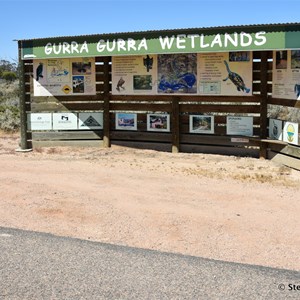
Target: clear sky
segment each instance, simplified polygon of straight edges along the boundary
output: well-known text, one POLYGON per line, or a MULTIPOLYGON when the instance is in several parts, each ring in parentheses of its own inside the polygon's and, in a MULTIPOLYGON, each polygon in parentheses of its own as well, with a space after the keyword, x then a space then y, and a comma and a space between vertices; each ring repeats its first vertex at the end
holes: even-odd
POLYGON ((215 0, 151 0, 71 0, 0 0, 0 23, 1 27, 0 36, 0 59, 13 60, 18 59, 17 43, 13 39, 24 39, 91 34, 111 33, 135 31, 206 27, 233 25, 241 25, 300 22, 300 0, 215 0))

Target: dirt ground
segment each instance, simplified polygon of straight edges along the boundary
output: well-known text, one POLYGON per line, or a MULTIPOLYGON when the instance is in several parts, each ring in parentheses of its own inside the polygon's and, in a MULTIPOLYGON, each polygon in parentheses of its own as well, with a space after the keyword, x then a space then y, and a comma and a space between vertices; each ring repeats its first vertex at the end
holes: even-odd
POLYGON ((116 146, 109 149, 60 147, 56 148, 40 148, 28 153, 20 153, 15 151, 18 147, 18 135, 0 134, 0 226, 32 230, 108 243, 186 254, 214 259, 290 269, 300 271, 300 172, 263 160, 228 156, 180 153, 176 154, 134 149, 116 146))

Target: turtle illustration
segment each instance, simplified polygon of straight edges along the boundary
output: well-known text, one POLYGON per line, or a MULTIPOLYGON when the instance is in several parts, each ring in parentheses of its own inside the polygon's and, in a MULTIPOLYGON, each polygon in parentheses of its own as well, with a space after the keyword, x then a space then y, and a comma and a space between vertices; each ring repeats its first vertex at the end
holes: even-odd
POLYGON ((235 86, 236 86, 238 91, 243 91, 247 93, 251 92, 250 91, 250 89, 246 87, 246 86, 242 78, 239 74, 236 73, 231 71, 227 62, 227 61, 224 60, 224 63, 226 67, 228 74, 228 75, 223 81, 230 79, 235 86))

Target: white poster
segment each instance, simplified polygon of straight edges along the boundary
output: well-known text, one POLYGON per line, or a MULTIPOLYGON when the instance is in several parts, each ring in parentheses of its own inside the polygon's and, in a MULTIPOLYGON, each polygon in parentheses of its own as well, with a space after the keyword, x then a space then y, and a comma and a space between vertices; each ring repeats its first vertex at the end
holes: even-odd
POLYGON ((283 122, 281 120, 273 119, 269 119, 269 136, 271 139, 282 140, 283 138, 282 134, 283 132, 282 128, 283 122))
POLYGON ((227 116, 227 124, 226 131, 228 135, 235 135, 252 136, 253 134, 253 117, 247 117, 231 116, 227 116))
POLYGON ((252 96, 252 52, 248 51, 241 51, 239 52, 215 53, 198 53, 198 90, 200 95, 209 95, 252 96))
POLYGON ((95 58, 77 58, 75 59, 55 59, 33 60, 34 80, 33 79, 34 92, 34 96, 52 96, 75 95, 92 95, 96 94, 95 73, 95 58))
POLYGON ((298 130, 299 124, 291 122, 284 122, 283 135, 283 141, 293 144, 298 145, 298 130))
POLYGON ((134 56, 116 57, 112 57, 112 94, 148 94, 156 94, 157 84, 157 55, 146 55, 144 56, 134 56))
POLYGON ((87 130, 92 129, 103 129, 103 113, 101 112, 88 112, 84 113, 79 113, 78 124, 78 129, 83 129, 87 130))
POLYGON ((53 113, 53 130, 69 130, 78 129, 78 124, 77 114, 73 113, 69 113, 65 112, 67 113, 53 113))
POLYGON ((300 50, 286 50, 282 51, 273 51, 273 86, 272 97, 277 98, 300 100, 300 50))
POLYGON ((51 130, 52 128, 52 114, 50 113, 30 113, 32 114, 28 114, 28 129, 31 130, 51 130))

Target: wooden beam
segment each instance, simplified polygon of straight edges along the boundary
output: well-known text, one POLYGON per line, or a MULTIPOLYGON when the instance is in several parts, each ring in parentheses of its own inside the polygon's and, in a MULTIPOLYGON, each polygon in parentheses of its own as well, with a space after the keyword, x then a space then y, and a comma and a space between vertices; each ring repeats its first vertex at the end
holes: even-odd
MULTIPOLYGON (((266 51, 262 51, 261 54, 261 62, 260 66, 261 82, 260 92, 261 96, 260 111, 260 138, 262 139, 266 139, 267 137, 267 112, 268 90, 268 84, 267 86, 268 78, 268 55, 266 51)), ((266 159, 267 157, 267 146, 265 143, 261 143, 260 146, 260 150, 259 157, 262 158, 266 159)))
POLYGON ((21 57, 22 57, 21 51, 22 47, 22 43, 20 40, 18 43, 19 69, 19 77, 20 97, 20 105, 19 103, 20 111, 20 131, 21 137, 20 146, 22 150, 30 149, 27 137, 27 123, 26 102, 26 96, 25 75, 25 66, 24 62, 21 57))
POLYGON ((110 92, 110 73, 109 75, 110 70, 109 61, 110 63, 110 59, 109 57, 105 57, 103 58, 104 66, 104 83, 103 87, 104 95, 103 116, 103 146, 107 148, 111 146, 110 137, 110 100, 109 96, 110 92))
POLYGON ((179 148, 180 146, 180 134, 179 115, 180 111, 179 106, 179 99, 176 97, 174 97, 172 103, 171 125, 172 131, 172 153, 177 153, 181 150, 179 148))

